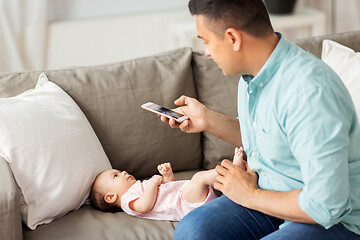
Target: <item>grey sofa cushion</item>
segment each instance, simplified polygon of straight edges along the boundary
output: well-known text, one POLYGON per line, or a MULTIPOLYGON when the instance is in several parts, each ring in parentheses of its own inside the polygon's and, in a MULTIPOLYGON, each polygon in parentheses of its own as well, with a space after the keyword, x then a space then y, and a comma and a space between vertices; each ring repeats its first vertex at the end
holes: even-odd
MULTIPOLYGON (((210 109, 227 115, 237 117, 237 87, 240 76, 224 76, 221 69, 217 65, 211 58, 205 56, 201 53, 194 52, 192 65, 198 100, 210 109)), ((203 168, 208 169, 214 168, 219 162, 225 158, 232 160, 235 147, 219 139, 207 132, 203 132, 202 135, 202 143, 204 158, 203 168)))
POLYGON ((24 229, 24 239, 29 240, 48 240, 51 235, 51 239, 85 239, 89 240, 110 239, 128 239, 171 240, 173 237, 174 228, 172 223, 168 221, 161 221, 142 219, 130 216, 123 212, 111 213, 106 213, 95 210, 88 206, 84 206, 79 210, 72 212, 61 218, 55 220, 50 224, 39 226, 36 230, 32 231, 28 229, 24 229))
POLYGON ((3 235, 6 236, 4 239, 13 240, 22 240, 22 230, 20 208, 20 197, 18 193, 18 188, 16 183, 11 172, 10 167, 8 163, 4 158, 0 157, 0 224, 0 239, 3 239, 3 235))
MULTIPOLYGON (((196 97, 191 66, 192 51, 188 48, 173 51, 154 56, 108 65, 88 67, 78 67, 60 70, 46 71, 49 80, 55 82, 67 92, 76 102, 85 114, 100 140, 113 167, 119 169, 128 171, 138 178, 150 176, 157 172, 156 165, 165 162, 171 162, 174 171, 188 170, 200 168, 202 160, 200 141, 200 134, 189 134, 183 133, 177 129, 172 129, 167 125, 162 123, 156 115, 140 108, 141 104, 150 101, 169 107, 174 107, 173 101, 183 94, 196 97)), ((38 76, 41 72, 26 72, 8 75, 0 75, 0 97, 7 97, 15 95, 34 87, 38 76)))
POLYGON ((336 34, 332 34, 323 36, 307 38, 303 39, 296 40, 295 43, 299 46, 317 56, 320 58, 321 57, 322 47, 322 41, 325 39, 330 39, 353 49, 356 51, 360 51, 360 31, 354 31, 352 32, 340 33, 336 34))

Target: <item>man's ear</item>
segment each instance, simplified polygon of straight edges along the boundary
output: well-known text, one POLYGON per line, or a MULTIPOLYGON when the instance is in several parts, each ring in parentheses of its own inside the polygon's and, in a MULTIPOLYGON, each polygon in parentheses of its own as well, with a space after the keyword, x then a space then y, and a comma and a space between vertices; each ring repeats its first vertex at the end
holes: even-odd
POLYGON ((117 195, 117 194, 112 193, 108 193, 104 196, 104 200, 108 203, 111 204, 115 202, 116 201, 118 196, 117 195))
POLYGON ((227 28, 225 32, 225 37, 228 42, 232 45, 234 51, 239 51, 241 47, 242 39, 241 32, 238 30, 234 28, 227 28))

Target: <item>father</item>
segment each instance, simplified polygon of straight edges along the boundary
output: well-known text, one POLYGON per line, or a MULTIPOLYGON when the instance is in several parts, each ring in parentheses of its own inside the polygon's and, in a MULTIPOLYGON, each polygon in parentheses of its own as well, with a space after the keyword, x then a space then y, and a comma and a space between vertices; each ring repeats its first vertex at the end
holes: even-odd
POLYGON ((187 115, 189 119, 180 124, 162 117, 162 121, 187 133, 206 131, 236 146, 243 146, 247 156, 248 165, 243 168, 234 165, 226 159, 216 169, 218 176, 214 187, 225 194, 188 214, 178 225, 175 231, 175 239, 327 239, 360 239, 360 129, 356 113, 349 93, 337 75, 320 60, 291 43, 278 33, 273 31, 266 8, 261 0, 190 0, 189 7, 191 14, 196 15, 197 34, 205 43, 205 54, 213 58, 225 75, 242 74, 238 88, 238 118, 229 117, 210 110, 195 99, 183 96, 175 101, 175 105, 184 105, 177 109, 187 115))

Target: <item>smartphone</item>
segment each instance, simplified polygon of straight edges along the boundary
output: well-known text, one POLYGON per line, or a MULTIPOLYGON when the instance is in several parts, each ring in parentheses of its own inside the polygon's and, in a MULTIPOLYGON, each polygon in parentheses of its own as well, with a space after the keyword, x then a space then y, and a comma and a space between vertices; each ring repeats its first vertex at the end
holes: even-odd
POLYGON ((182 114, 178 113, 166 108, 154 103, 150 102, 141 105, 142 108, 147 110, 164 116, 168 118, 172 118, 176 120, 177 122, 181 122, 187 119, 188 119, 188 117, 182 114))

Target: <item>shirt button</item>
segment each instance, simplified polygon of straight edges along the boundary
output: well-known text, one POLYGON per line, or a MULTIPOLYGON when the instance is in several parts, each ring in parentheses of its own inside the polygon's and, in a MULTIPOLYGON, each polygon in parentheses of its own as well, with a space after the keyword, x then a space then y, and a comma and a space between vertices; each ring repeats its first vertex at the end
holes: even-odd
POLYGON ((256 152, 253 151, 251 154, 254 158, 256 156, 256 152))
POLYGON ((249 91, 250 95, 253 91, 251 90, 249 91))
POLYGON ((255 129, 256 126, 256 122, 253 122, 252 125, 255 129))
POLYGON ((261 87, 263 87, 263 83, 262 82, 258 85, 261 87))

